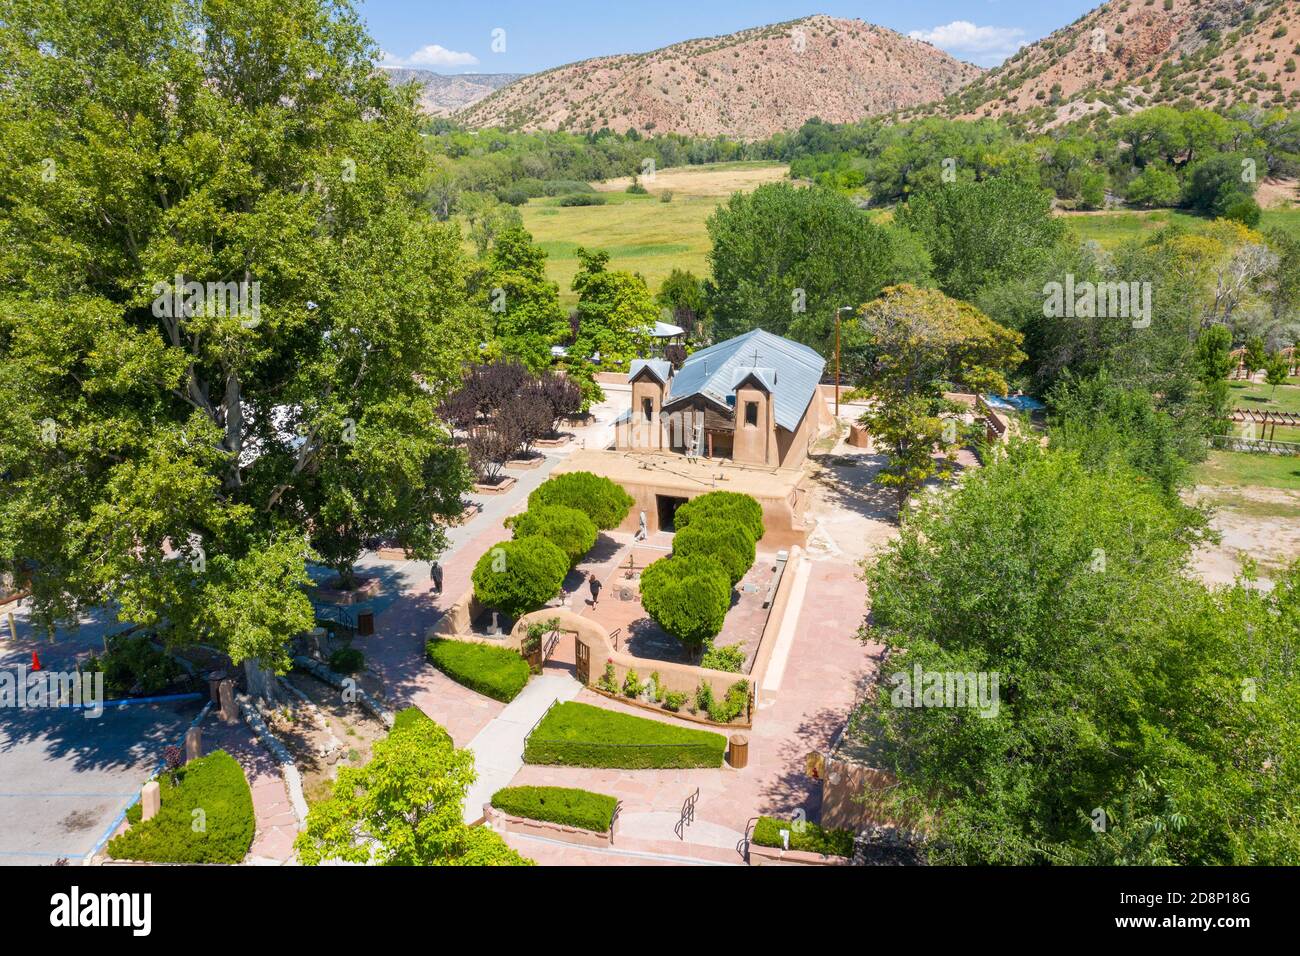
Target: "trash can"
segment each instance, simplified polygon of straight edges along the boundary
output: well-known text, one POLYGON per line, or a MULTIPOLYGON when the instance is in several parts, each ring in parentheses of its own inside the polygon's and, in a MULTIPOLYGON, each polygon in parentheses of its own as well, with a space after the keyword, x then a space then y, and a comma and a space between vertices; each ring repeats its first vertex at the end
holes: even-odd
POLYGON ((357 634, 361 636, 366 636, 374 634, 374 612, 371 610, 363 610, 358 612, 357 617, 357 634))
POLYGON ((729 739, 728 761, 733 768, 740 769, 747 766, 748 756, 748 739, 746 735, 740 734, 733 734, 729 739))

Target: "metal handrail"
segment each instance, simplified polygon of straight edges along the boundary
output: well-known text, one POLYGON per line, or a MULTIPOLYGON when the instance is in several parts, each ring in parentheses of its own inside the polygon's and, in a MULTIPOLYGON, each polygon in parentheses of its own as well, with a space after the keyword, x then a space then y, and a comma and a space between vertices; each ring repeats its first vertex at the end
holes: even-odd
POLYGON ((683 842, 685 829, 695 821, 695 807, 700 794, 698 786, 693 794, 689 795, 684 802, 679 820, 673 830, 683 842))

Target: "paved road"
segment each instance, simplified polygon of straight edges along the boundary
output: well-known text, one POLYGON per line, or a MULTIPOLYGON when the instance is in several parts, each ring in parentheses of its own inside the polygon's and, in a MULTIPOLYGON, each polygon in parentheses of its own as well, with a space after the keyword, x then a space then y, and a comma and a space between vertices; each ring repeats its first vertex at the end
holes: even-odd
MULTIPOLYGON (((0 707, 0 864, 48 864, 63 856, 75 863, 90 851, 138 790, 161 757, 162 747, 179 743, 202 701, 105 709, 96 719, 71 710, 0 707)), ((84 619, 80 628, 58 630, 52 642, 46 635, 34 636, 28 624, 26 607, 9 605, 0 614, 15 613, 19 641, 11 640, 6 622, 0 630, 0 671, 19 676, 21 667, 29 666, 34 648, 46 670, 71 670, 76 656, 90 649, 101 650, 103 634, 122 628, 110 614, 100 613, 84 619)))

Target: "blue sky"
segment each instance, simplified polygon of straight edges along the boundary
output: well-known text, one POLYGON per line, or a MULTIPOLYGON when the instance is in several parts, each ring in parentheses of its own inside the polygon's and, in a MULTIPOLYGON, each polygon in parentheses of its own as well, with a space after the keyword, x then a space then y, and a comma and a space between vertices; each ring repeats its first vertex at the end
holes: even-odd
POLYGON ((1041 38, 1100 4, 1100 0, 899 0, 892 2, 834 2, 827 0, 666 0, 632 3, 625 0, 466 0, 356 0, 358 8, 391 65, 411 66, 446 73, 485 72, 532 72, 598 55, 647 51, 687 39, 729 33, 743 28, 794 19, 814 13, 856 18, 922 37, 962 59, 984 66, 996 65, 1024 44, 1041 38))

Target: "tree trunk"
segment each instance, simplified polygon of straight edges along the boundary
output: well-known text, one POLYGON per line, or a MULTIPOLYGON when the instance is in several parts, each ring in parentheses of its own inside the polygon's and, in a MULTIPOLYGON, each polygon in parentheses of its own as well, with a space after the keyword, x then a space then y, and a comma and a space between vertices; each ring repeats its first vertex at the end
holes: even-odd
POLYGON ((243 662, 248 691, 251 697, 263 700, 268 704, 274 706, 280 702, 280 695, 276 676, 274 672, 262 666, 260 662, 250 657, 243 662))

